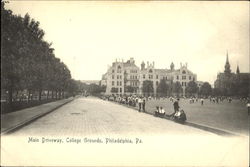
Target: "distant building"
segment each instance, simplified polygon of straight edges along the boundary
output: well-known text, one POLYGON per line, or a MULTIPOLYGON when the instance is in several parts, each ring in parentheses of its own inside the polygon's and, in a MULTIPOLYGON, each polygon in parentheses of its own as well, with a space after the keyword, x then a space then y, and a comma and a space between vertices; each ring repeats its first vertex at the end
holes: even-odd
POLYGON ((225 66, 224 73, 219 73, 215 82, 214 83, 214 87, 220 89, 222 92, 223 90, 224 95, 250 95, 250 73, 240 73, 240 70, 238 64, 237 66, 236 73, 231 72, 230 64, 229 61, 228 56, 228 52, 227 54, 225 66))
POLYGON ((179 69, 175 69, 175 65, 171 62, 170 69, 156 69, 154 62, 152 63, 147 62, 147 66, 143 61, 141 64, 141 68, 135 65, 135 62, 133 58, 129 58, 131 59, 126 62, 118 61, 113 62, 111 67, 109 67, 107 73, 103 75, 101 82, 102 84, 106 84, 106 94, 124 94, 128 93, 142 94, 143 81, 148 80, 153 81, 153 90, 154 88, 153 94, 156 95, 157 86, 159 85, 161 79, 165 79, 168 83, 172 81, 175 82, 180 82, 183 90, 183 95, 185 95, 185 89, 189 81, 197 81, 197 75, 190 71, 187 67, 187 63, 184 65, 181 64, 179 69))
POLYGON ((100 81, 101 80, 81 80, 81 82, 87 84, 88 85, 92 84, 96 84, 99 85, 100 81))

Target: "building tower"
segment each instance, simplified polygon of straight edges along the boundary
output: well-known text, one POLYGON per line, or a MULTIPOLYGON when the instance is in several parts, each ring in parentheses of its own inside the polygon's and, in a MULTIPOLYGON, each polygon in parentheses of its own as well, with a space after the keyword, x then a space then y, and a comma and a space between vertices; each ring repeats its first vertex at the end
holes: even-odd
POLYGON ((141 70, 144 70, 145 69, 145 65, 144 60, 141 64, 141 70))
POLYGON ((175 70, 174 69, 174 66, 173 61, 170 66, 171 71, 175 70))
POLYGON ((228 59, 228 53, 227 51, 227 56, 226 61, 224 73, 226 74, 230 74, 231 72, 230 65, 228 59))
POLYGON ((239 66, 237 63, 237 67, 236 74, 239 74, 240 73, 239 66))

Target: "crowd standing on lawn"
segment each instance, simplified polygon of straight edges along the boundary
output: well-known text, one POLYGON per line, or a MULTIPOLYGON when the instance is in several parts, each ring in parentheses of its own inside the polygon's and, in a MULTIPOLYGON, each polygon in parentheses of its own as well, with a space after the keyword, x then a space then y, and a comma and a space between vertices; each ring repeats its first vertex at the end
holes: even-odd
MULTIPOLYGON (((109 96, 102 96, 101 98, 105 100, 113 101, 118 103, 137 108, 139 113, 140 112, 146 112, 146 108, 145 108, 147 101, 154 100, 170 100, 173 104, 173 113, 169 115, 167 114, 166 113, 163 107, 157 105, 155 111, 150 111, 151 113, 153 112, 155 116, 160 117, 167 117, 173 119, 178 119, 180 120, 176 122, 183 122, 187 120, 186 115, 184 111, 185 109, 181 108, 179 104, 180 98, 174 97, 154 97, 150 96, 132 95, 111 95, 109 96)), ((213 104, 219 104, 225 101, 228 103, 232 103, 233 100, 232 97, 199 97, 201 98, 195 97, 190 97, 189 100, 190 105, 200 102, 201 106, 207 105, 205 103, 205 99, 209 99, 210 103, 213 104)), ((239 98, 239 100, 246 104, 248 112, 249 114, 250 112, 250 98, 248 97, 246 98, 239 98)), ((186 97, 182 97, 182 99, 187 99, 186 97)))

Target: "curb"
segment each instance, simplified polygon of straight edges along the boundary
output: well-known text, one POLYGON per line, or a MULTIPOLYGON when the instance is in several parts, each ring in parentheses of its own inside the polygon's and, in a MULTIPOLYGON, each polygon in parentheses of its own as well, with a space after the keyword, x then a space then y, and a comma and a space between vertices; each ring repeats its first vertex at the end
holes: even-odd
MULTIPOLYGON (((205 125, 193 123, 191 122, 187 122, 187 121, 184 123, 180 125, 184 125, 199 129, 207 131, 215 134, 220 136, 235 137, 248 137, 248 136, 241 134, 237 134, 237 133, 226 130, 224 130, 217 128, 205 125)), ((110 102, 124 106, 135 110, 138 111, 135 107, 124 105, 126 104, 120 104, 116 102, 112 101, 108 101, 110 102)), ((146 112, 140 112, 143 113, 151 115, 155 115, 153 113, 145 111, 146 112)), ((172 120, 171 119, 165 116, 163 117, 158 117, 160 118, 168 120, 172 120)))
POLYGON ((75 98, 72 99, 64 103, 59 105, 60 106, 55 106, 57 107, 53 108, 47 112, 37 115, 29 119, 14 126, 1 132, 1 135, 6 135, 14 132, 31 123, 48 114, 63 106, 64 105, 65 105, 73 101, 75 98))

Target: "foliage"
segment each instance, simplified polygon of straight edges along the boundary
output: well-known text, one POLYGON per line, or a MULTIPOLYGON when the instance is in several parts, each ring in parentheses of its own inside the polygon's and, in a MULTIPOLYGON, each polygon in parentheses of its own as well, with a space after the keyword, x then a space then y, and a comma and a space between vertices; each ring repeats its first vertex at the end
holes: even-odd
POLYGON ((136 88, 131 86, 125 86, 125 92, 127 92, 132 93, 136 91, 136 88))
POLYGON ((159 94, 161 96, 167 96, 169 88, 169 85, 167 84, 165 79, 162 79, 157 87, 157 94, 159 94))
POLYGON ((211 85, 207 82, 205 82, 201 87, 199 92, 200 94, 201 95, 206 96, 206 97, 211 95, 212 93, 212 89, 211 85))
POLYGON ((180 83, 181 82, 176 81, 178 82, 173 83, 173 93, 175 93, 178 97, 179 95, 182 91, 182 87, 180 83))
POLYGON ((150 95, 152 92, 153 94, 154 89, 153 88, 153 81, 148 80, 144 80, 146 81, 143 81, 143 85, 142 90, 144 95, 145 94, 150 95))
POLYGON ((192 81, 190 82, 188 82, 186 89, 187 94, 192 95, 196 94, 197 93, 199 89, 196 82, 192 81))
POLYGON ((27 91, 29 98, 32 93, 37 93, 41 101, 41 96, 44 91, 52 92, 52 97, 61 98, 67 92, 71 92, 75 90, 74 80, 71 79, 70 69, 54 55, 54 50, 51 46, 52 44, 47 42, 43 39, 45 32, 39 27, 40 23, 31 18, 27 13, 24 17, 14 15, 11 10, 6 10, 4 7, 4 2, 1 2, 1 39, 2 43, 1 48, 2 53, 1 56, 1 83, 2 81, 1 89, 4 93, 8 93, 8 102, 12 104, 14 92, 27 91))
POLYGON ((118 88, 112 87, 111 89, 111 93, 118 93, 118 88))

